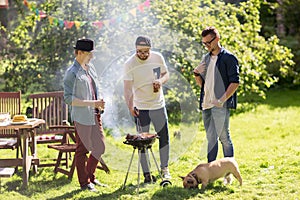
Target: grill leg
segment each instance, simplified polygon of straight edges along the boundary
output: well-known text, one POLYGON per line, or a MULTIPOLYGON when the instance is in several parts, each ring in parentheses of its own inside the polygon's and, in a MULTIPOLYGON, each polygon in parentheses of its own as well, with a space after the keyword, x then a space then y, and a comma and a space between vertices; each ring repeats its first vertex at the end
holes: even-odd
POLYGON ((150 159, 149 152, 148 151, 149 147, 145 147, 145 154, 147 167, 149 170, 151 183, 153 183, 154 182, 151 171, 150 159))
POLYGON ((140 180, 140 170, 141 162, 140 164, 141 158, 141 151, 143 150, 139 149, 138 150, 138 182, 137 193, 139 196, 139 192, 140 180))
POLYGON ((158 171, 161 178, 162 179, 163 179, 160 171, 156 160, 153 152, 151 147, 148 149, 150 149, 152 156, 158 171))
POLYGON ((128 169, 126 175, 124 183, 122 189, 125 189, 125 185, 128 177, 129 172, 132 162, 135 151, 135 148, 134 148, 131 158, 128 169))

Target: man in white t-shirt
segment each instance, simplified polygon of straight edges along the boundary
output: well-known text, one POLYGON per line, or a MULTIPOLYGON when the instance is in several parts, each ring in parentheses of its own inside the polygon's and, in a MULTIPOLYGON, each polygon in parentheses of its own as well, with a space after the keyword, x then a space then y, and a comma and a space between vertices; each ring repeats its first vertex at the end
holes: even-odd
MULTIPOLYGON (((171 178, 168 168, 169 156, 169 144, 168 121, 162 85, 169 80, 169 73, 163 56, 159 53, 151 50, 151 42, 149 38, 144 36, 139 36, 136 40, 136 53, 131 56, 125 63, 124 82, 124 94, 127 105, 132 116, 134 116, 138 132, 149 132, 150 125, 151 121, 155 130, 159 136, 159 144, 161 168, 161 172, 164 178, 171 178)), ((141 162, 145 179, 144 182, 148 183, 153 181, 148 165, 146 160, 145 151, 142 152, 141 162)))

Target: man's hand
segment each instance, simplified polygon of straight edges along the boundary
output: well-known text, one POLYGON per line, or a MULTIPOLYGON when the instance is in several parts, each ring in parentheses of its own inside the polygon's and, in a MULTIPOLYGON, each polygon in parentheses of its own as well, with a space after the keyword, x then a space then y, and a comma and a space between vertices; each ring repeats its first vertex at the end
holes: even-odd
POLYGON ((162 85, 162 83, 160 79, 157 79, 153 81, 153 88, 154 92, 158 92, 162 85))
POLYGON ((194 73, 200 74, 204 74, 206 69, 206 66, 204 62, 202 62, 194 69, 194 73))
POLYGON ((105 108, 105 102, 102 98, 101 100, 96 100, 95 103, 95 107, 101 109, 99 110, 104 110, 105 108))
POLYGON ((133 108, 131 108, 129 109, 132 116, 137 117, 139 116, 139 110, 135 107, 133 108))
POLYGON ((219 108, 223 107, 224 102, 222 102, 218 99, 216 99, 212 101, 212 103, 215 107, 219 107, 219 108))

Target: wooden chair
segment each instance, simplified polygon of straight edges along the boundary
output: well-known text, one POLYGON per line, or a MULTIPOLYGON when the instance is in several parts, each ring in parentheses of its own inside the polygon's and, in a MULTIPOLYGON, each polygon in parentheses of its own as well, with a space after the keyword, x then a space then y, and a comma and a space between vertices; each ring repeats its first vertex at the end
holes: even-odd
MULTIPOLYGON (((67 134, 73 131, 74 127, 69 125, 71 124, 68 121, 68 106, 64 102, 63 95, 63 91, 58 91, 54 92, 49 92, 34 94, 29 95, 29 98, 32 102, 32 117, 44 119, 46 123, 40 126, 36 131, 36 139, 37 145, 42 144, 56 143, 56 144, 60 145, 64 143, 70 139, 65 138, 67 134)), ((41 167, 56 166, 57 162, 57 158, 50 158, 46 159, 42 157, 42 153, 40 151, 38 156, 40 160, 40 162, 38 166, 41 167)), ((66 152, 62 164, 68 167, 68 162, 70 158, 70 154, 66 152)))
MULTIPOLYGON (((75 159, 74 157, 70 168, 69 170, 68 167, 68 162, 64 167, 63 162, 63 154, 73 153, 75 153, 76 149, 76 143, 75 132, 75 128, 73 127, 67 126, 65 130, 66 130, 65 135, 64 133, 63 138, 61 144, 52 144, 48 145, 48 148, 51 148, 59 151, 57 159, 54 170, 55 174, 59 172, 64 174, 68 176, 68 179, 72 179, 75 169, 75 159)), ((59 126, 57 127, 52 127, 55 128, 64 128, 64 126, 59 126)), ((67 159, 66 162, 68 161, 67 159)))
MULTIPOLYGON (((69 169, 69 162, 71 155, 71 153, 75 153, 76 149, 75 127, 70 125, 67 120, 68 120, 68 108, 63 99, 63 91, 59 91, 57 92, 49 92, 37 94, 33 94, 28 97, 33 101, 32 112, 32 117, 36 118, 40 118, 46 120, 46 124, 42 125, 37 131, 37 144, 48 144, 47 147, 58 151, 58 155, 56 159, 51 159, 57 161, 54 163, 43 163, 41 158, 39 154, 40 162, 39 167, 51 166, 55 166, 54 171, 55 173, 59 172, 67 175, 69 179, 72 179, 75 168, 75 159, 73 159, 70 169, 69 169), (55 144, 50 144, 48 143, 57 143, 55 144), (65 156, 63 159, 63 154, 65 156)), ((109 173, 109 170, 104 161, 101 159, 97 168, 103 170, 107 173, 109 173)))
MULTIPOLYGON (((2 113, 9 112, 9 113, 11 117, 17 114, 21 114, 21 91, 17 92, 0 92, 0 112, 2 113)), ((13 130, 0 130, 0 149, 9 149, 16 150, 16 158, 19 158, 20 154, 22 157, 21 139, 17 129, 13 130)))

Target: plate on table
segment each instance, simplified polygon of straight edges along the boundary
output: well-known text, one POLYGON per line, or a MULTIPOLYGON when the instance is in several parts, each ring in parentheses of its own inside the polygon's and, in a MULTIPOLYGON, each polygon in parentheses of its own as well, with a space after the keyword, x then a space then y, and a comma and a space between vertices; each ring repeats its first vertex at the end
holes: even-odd
POLYGON ((13 125, 22 125, 28 123, 28 121, 15 122, 11 121, 10 124, 13 125))

